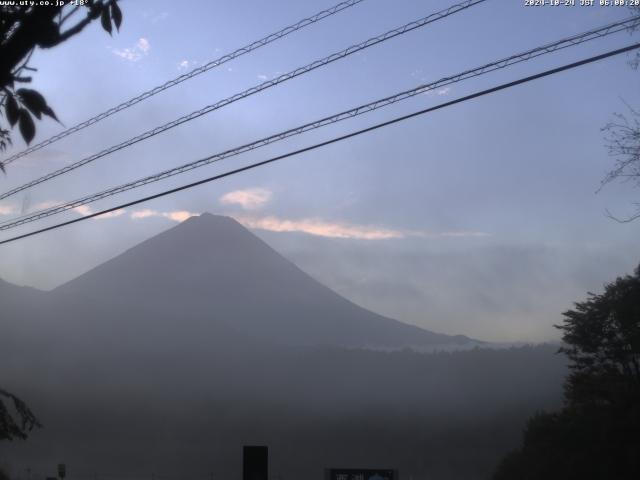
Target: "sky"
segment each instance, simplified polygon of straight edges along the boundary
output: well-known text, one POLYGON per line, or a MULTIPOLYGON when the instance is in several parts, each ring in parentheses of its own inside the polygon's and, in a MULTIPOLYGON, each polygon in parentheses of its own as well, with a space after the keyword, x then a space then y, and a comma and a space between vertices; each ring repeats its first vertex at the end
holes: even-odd
MULTIPOLYGON (((595 193, 614 160, 608 156, 602 128, 618 113, 640 104, 640 73, 628 66, 629 56, 623 55, 439 111, 213 183, 18 242, 0 247, 0 277, 13 283, 50 290, 189 217, 204 212, 232 216, 299 267, 349 299, 376 312, 441 333, 464 334, 487 341, 557 341, 562 312, 618 276, 631 272, 640 261, 640 221, 622 224, 607 218, 606 210, 622 217, 631 213, 640 193, 629 184, 612 184, 595 193)), ((491 0, 242 100, 1 202, 0 220, 88 194, 239 145, 470 68, 629 16, 621 7, 526 7, 523 1, 491 0)), ((63 125, 47 119, 37 124, 36 142, 209 61, 333 5, 332 1, 155 1, 121 2, 124 18, 120 32, 110 36, 96 24, 57 48, 34 53, 34 87, 44 94, 63 125)), ((369 0, 168 90, 125 111, 9 165, 0 185, 2 192, 145 131, 371 37, 449 6, 448 1, 369 0)), ((501 83, 633 43, 633 36, 624 32, 422 95, 389 107, 203 168, 19 229, 2 232, 1 239, 78 216, 296 149, 501 83)), ((25 148, 18 136, 11 154, 25 148)))

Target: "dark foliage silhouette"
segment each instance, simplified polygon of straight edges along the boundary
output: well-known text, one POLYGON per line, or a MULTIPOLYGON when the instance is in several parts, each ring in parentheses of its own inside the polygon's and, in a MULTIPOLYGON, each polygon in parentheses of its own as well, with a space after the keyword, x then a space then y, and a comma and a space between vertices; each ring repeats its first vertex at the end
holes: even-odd
POLYGON ((559 413, 540 413, 529 420, 524 433, 524 443, 521 449, 508 455, 503 461, 494 476, 494 480, 515 479, 640 479, 640 360, 640 265, 632 275, 619 278, 605 287, 604 293, 598 295, 590 293, 587 301, 575 303, 575 308, 564 313, 564 323, 558 327, 563 333, 564 346, 560 351, 568 356, 570 372, 565 382, 565 406, 559 413))
POLYGON ((26 439, 28 434, 33 428, 40 427, 41 424, 23 400, 12 394, 4 390, 0 389, 0 440, 26 439), (2 396, 7 402, 5 405, 2 396))
MULTIPOLYGON (((114 25, 118 30, 122 21, 122 13, 116 0, 88 0, 82 5, 73 5, 69 2, 65 5, 38 6, 29 4, 6 5, 0 6, 0 106, 8 125, 0 124, 0 150, 6 149, 11 143, 11 129, 18 126, 21 135, 27 144, 34 138, 36 129, 34 118, 39 120, 45 115, 57 120, 55 113, 40 93, 33 89, 16 88, 17 85, 28 84, 32 79, 29 73, 37 70, 28 65, 33 51, 37 48, 47 49, 58 45, 78 34, 93 21, 99 19, 104 30, 111 34, 114 25)), ((4 170, 4 166, 0 161, 0 169, 4 170)))

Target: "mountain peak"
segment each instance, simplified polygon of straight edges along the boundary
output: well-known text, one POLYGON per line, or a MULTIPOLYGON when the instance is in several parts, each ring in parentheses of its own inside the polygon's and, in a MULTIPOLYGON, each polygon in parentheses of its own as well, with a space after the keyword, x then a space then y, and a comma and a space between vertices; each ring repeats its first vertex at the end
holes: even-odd
POLYGON ((191 218, 209 219, 214 218, 232 218, 227 216, 221 215, 213 214, 209 212, 204 212, 199 215, 191 218))
POLYGON ((226 232, 234 231, 237 233, 242 232, 247 235, 252 235, 248 230, 232 217, 224 215, 213 214, 208 212, 204 212, 199 215, 192 216, 160 235, 174 231, 178 231, 186 229, 191 230, 202 230, 206 231, 210 235, 223 234, 226 232))
POLYGON ((236 220, 229 216, 214 214, 207 212, 200 213, 202 214, 192 216, 187 219, 179 224, 178 226, 183 225, 188 223, 193 224, 216 224, 220 225, 234 223, 239 224, 236 220))
MULTIPOLYGON (((205 322, 225 323, 242 332, 257 338, 292 344, 325 344, 355 346, 397 347, 455 343, 466 343, 465 339, 440 335, 378 315, 354 304, 310 277, 231 217, 205 213, 188 219, 178 225, 151 238, 55 290, 73 302, 82 299, 107 313, 117 308, 129 312, 140 312, 139 322, 146 323, 163 316, 179 319, 198 318, 205 322)), ((110 316, 128 315, 117 312, 110 316)))
POLYGON ((203 212, 203 213, 189 217, 186 221, 222 221, 235 220, 231 217, 223 215, 213 214, 209 212, 203 212))

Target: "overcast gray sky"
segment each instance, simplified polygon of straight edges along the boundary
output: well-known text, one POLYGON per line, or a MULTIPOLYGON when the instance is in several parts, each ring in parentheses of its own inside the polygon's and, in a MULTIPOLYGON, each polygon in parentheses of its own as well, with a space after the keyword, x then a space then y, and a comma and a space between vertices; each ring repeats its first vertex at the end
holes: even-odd
MULTIPOLYGON (((9 281, 49 290, 193 214, 205 211, 233 216, 313 276, 355 302, 389 316, 442 333, 461 333, 486 340, 533 341, 556 339, 561 312, 615 276, 630 272, 640 260, 640 221, 621 225, 605 217, 605 208, 624 217, 640 194, 628 185, 612 185, 594 194, 612 161, 608 158, 601 130, 615 112, 625 112, 625 103, 640 106, 640 73, 627 66, 628 57, 621 56, 463 104, 269 166, 78 225, 0 247, 0 276, 9 281)), ((335 112, 628 16, 627 9, 614 7, 525 7, 520 0, 492 0, 458 14, 246 99, 0 203, 0 221, 43 205, 68 200, 250 141, 335 112)), ((121 2, 125 18, 120 33, 110 37, 96 25, 58 48, 34 54, 35 87, 43 93, 67 127, 238 47, 332 5, 333 1, 158 1, 121 2)), ((1 183, 3 191, 158 125, 377 34, 448 6, 448 1, 367 0, 360 5, 187 82, 10 165, 1 183)), ((502 82, 631 43, 631 35, 622 33, 409 100, 401 104, 92 205, 93 211, 321 140, 502 82)), ((36 142, 64 128, 51 121, 39 122, 36 142)), ((35 225, 3 233, 2 238, 32 229, 35 225)), ((88 212, 85 208, 60 218, 73 218, 88 212)), ((24 147, 17 138, 14 152, 24 147)))

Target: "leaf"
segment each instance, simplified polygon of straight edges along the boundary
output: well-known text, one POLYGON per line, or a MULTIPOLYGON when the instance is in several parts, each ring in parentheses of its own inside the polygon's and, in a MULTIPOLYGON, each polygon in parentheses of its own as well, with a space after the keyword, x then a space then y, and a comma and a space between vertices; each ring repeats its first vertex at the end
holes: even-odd
POLYGON ((52 118, 60 123, 61 123, 57 117, 52 109, 48 105, 43 109, 42 113, 52 118))
POLYGON ((40 120, 42 113, 52 118, 57 121, 59 121, 53 110, 51 108, 47 103, 44 97, 37 91, 29 89, 20 89, 16 92, 20 97, 20 98, 26 107, 40 120))
POLYGON ((35 135, 35 125, 29 113, 25 108, 20 109, 19 126, 20 131, 26 143, 29 144, 33 139, 35 135))
POLYGON ((5 108, 5 114, 10 125, 12 128, 18 120, 19 114, 19 108, 16 100, 13 94, 7 92, 7 102, 5 108))
POLYGON ((9 131, 4 129, 0 129, 0 149, 5 150, 8 145, 12 145, 12 142, 9 131))
POLYGON ((112 0, 111 5, 111 16, 118 31, 119 31, 120 26, 122 21, 122 14, 121 10, 117 4, 117 0, 112 0))
POLYGON ((46 101, 44 97, 38 92, 34 90, 30 89, 20 89, 16 91, 22 103, 29 109, 29 111, 33 114, 39 119, 41 118, 41 115, 48 106, 46 101))
POLYGON ((111 36, 112 29, 111 20, 109 14, 108 8, 106 7, 102 9, 101 18, 101 23, 104 30, 107 31, 111 36))

